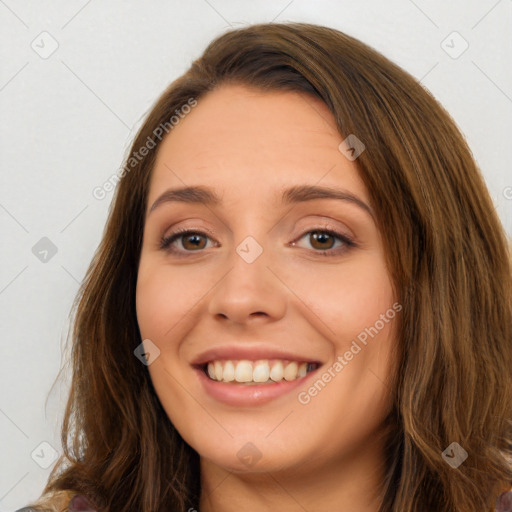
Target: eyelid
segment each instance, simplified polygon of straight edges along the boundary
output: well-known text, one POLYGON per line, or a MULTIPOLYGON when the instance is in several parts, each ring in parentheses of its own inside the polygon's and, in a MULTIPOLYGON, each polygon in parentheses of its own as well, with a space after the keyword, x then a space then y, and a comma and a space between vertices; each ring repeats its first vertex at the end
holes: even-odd
POLYGON ((205 226, 197 227, 193 227, 183 226, 171 230, 171 233, 164 238, 166 238, 178 234, 183 233, 187 233, 191 232, 201 234, 205 234, 213 238, 217 236, 215 232, 209 228, 205 226))
POLYGON ((322 231, 329 232, 337 236, 345 238, 351 240, 354 238, 347 233, 343 233, 340 228, 328 223, 329 222, 321 221, 314 226, 309 226, 305 229, 302 232, 296 239, 297 240, 303 236, 313 231, 322 231))

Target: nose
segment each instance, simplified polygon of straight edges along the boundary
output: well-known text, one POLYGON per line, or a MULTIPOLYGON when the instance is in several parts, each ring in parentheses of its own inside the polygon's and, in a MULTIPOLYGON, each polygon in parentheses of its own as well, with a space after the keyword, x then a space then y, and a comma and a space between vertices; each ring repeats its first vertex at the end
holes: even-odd
POLYGON ((234 250, 227 263, 229 271, 212 290, 208 307, 208 311, 216 320, 235 324, 258 325, 262 323, 274 322, 282 318, 285 314, 287 306, 287 299, 286 289, 276 276, 268 267, 269 262, 265 251, 254 261, 249 263, 234 250))

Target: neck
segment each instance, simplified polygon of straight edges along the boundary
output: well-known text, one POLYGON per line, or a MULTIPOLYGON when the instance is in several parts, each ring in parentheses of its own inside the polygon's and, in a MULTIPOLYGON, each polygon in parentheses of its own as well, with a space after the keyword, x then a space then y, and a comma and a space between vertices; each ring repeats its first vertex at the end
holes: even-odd
POLYGON ((378 512, 382 499, 381 495, 385 472, 383 446, 382 440, 375 439, 353 453, 336 460, 330 458, 327 464, 325 459, 333 454, 323 453, 314 459, 310 459, 298 467, 284 469, 276 471, 264 471, 249 473, 234 473, 201 458, 201 494, 199 512, 237 512, 246 509, 249 503, 251 512, 266 512, 278 510, 285 512, 301 512, 312 510, 316 512, 354 512, 359 511, 378 512))

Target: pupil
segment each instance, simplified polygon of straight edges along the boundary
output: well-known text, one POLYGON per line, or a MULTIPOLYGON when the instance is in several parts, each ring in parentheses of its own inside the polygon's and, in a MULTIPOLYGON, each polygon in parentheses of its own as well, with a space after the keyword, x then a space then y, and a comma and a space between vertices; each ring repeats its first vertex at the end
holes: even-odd
POLYGON ((200 246, 201 242, 201 235, 190 235, 185 238, 185 242, 184 246, 186 247, 190 243, 192 248, 197 248, 200 246))
POLYGON ((316 231, 312 233, 312 236, 314 241, 320 243, 321 245, 329 242, 329 238, 331 243, 326 247, 319 247, 323 249, 327 248, 331 248, 333 244, 333 240, 330 234, 322 232, 318 232, 316 231))

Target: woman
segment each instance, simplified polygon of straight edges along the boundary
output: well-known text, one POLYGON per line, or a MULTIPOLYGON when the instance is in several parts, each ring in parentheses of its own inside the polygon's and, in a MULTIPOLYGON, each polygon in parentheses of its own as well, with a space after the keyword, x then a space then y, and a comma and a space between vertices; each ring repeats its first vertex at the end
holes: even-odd
POLYGON ((136 137, 122 171, 103 238, 80 289, 73 332, 73 379, 63 427, 64 451, 35 510, 176 511, 287 510, 341 511, 512 511, 511 403, 512 399, 512 272, 506 237, 484 183, 466 144, 449 115, 412 77, 366 45, 336 30, 307 24, 261 24, 229 32, 212 42, 187 73, 170 85, 153 108, 136 137))

